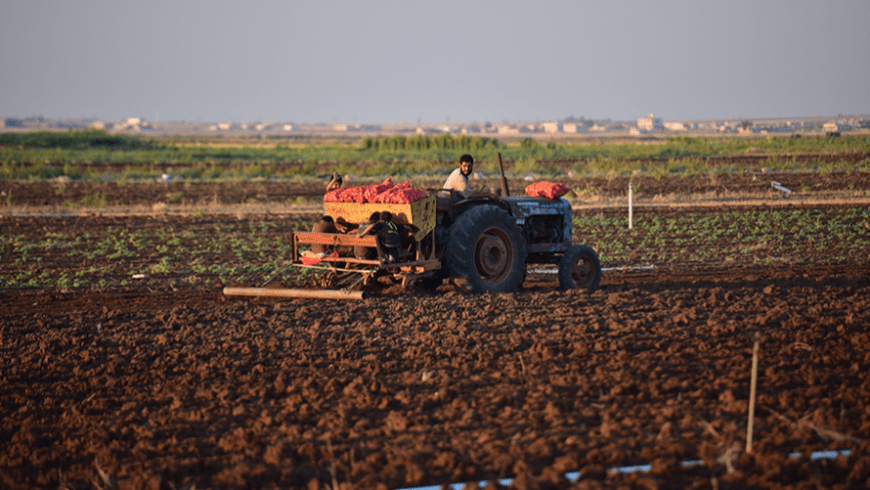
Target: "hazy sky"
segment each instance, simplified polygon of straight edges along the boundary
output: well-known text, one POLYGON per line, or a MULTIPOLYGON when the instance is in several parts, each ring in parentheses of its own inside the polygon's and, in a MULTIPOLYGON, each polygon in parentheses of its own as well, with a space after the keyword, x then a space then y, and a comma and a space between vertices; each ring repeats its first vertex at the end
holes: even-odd
POLYGON ((664 119, 803 117, 870 113, 870 0, 590 1, 410 1, 266 1, 194 0, 104 1, 0 0, 0 117, 93 118, 111 120, 137 116, 152 121, 253 121, 345 123, 539 121, 577 117, 631 121, 650 112, 664 119))

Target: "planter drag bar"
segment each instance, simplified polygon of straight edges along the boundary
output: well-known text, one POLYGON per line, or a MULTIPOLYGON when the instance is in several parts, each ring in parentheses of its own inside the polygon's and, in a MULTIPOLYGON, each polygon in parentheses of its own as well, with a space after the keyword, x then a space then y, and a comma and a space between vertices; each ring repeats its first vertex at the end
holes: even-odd
POLYGON ((292 298, 333 299, 352 300, 366 300, 365 291, 331 290, 280 289, 264 288, 242 287, 224 287, 223 294, 227 296, 248 296, 269 297, 292 298))

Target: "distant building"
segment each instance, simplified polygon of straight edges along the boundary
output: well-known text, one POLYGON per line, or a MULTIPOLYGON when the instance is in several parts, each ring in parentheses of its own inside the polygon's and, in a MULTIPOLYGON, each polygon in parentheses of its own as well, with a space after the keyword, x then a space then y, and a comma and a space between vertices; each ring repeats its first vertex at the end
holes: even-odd
POLYGON ((552 121, 550 122, 546 122, 542 124, 543 130, 546 133, 557 133, 562 131, 562 123, 558 121, 552 121))
POLYGON ((120 130, 125 130, 138 131, 145 128, 150 128, 151 126, 148 122, 138 117, 129 117, 126 121, 118 123, 114 128, 120 130))
POLYGON ((444 133, 441 130, 437 129, 424 127, 422 126, 418 126, 415 130, 415 134, 420 135, 424 135, 422 136, 433 134, 440 134, 444 133))
MULTIPOLYGON (((589 129, 584 124, 580 123, 563 123, 562 126, 562 131, 566 133, 570 133, 574 134, 579 133, 586 133, 589 129)), ((602 131, 605 129, 596 125, 591 128, 593 130, 602 131)))
POLYGON ((839 122, 833 121, 829 121, 823 125, 823 130, 827 132, 833 132, 846 131, 851 129, 850 125, 839 122))
POLYGON ((333 124, 333 129, 337 131, 366 131, 370 132, 375 131, 379 131, 381 128, 377 125, 350 124, 333 124))
POLYGON ((723 133, 737 133, 737 127, 736 123, 725 122, 717 126, 717 131, 723 133))
POLYGON ((0 127, 11 128, 20 128, 25 126, 23 120, 16 118, 6 118, 4 119, 0 119, 0 127))
POLYGON ((527 126, 503 125, 498 125, 496 128, 498 134, 510 135, 515 134, 522 134, 531 132, 527 126))
POLYGON ((111 123, 110 123, 102 121, 93 121, 90 125, 91 130, 92 129, 103 130, 109 130, 113 128, 115 126, 111 123))
POLYGON ((292 123, 285 123, 283 126, 283 130, 286 131, 294 131, 299 129, 299 125, 292 123))
POLYGON ((646 117, 638 118, 637 123, 637 128, 640 133, 653 133, 657 129, 665 129, 661 119, 659 118, 655 118, 653 114, 648 114, 646 117))
POLYGON ((53 120, 48 123, 48 128, 65 129, 86 129, 90 126, 81 121, 75 120, 53 120))

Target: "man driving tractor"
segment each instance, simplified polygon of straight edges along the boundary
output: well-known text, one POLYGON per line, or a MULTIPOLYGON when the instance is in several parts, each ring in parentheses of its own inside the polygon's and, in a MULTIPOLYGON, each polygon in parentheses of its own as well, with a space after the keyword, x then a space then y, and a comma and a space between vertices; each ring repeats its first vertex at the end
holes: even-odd
POLYGON ((443 186, 444 190, 441 195, 443 197, 450 197, 450 190, 457 192, 463 197, 467 197, 471 195, 473 191, 468 182, 468 178, 473 171, 473 157, 468 154, 463 154, 459 160, 459 167, 454 170, 449 176, 443 186))

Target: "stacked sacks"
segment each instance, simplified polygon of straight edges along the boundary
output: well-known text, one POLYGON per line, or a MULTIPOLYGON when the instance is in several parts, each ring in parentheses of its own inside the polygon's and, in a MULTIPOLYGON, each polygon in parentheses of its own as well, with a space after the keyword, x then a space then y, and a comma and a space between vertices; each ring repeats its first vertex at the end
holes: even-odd
POLYGON ((569 190, 567 187, 561 184, 544 181, 545 182, 540 182, 529 185, 525 190, 526 194, 532 197, 544 197, 550 199, 557 199, 566 194, 569 190))
POLYGON ((410 181, 405 182, 394 186, 374 196, 373 197, 370 202, 377 203, 384 203, 391 202, 388 200, 388 196, 410 188, 410 181))
POLYGON ((399 185, 394 185, 390 176, 382 183, 369 186, 362 186, 341 188, 328 192, 324 197, 325 202, 383 203, 400 204, 409 204, 417 201, 426 198, 427 194, 421 189, 411 188, 409 180, 399 185))
POLYGON ((340 188, 327 192, 324 197, 324 202, 352 202, 361 203, 365 202, 365 187, 352 186, 348 187, 340 188))
POLYGON ((381 194, 395 188, 391 177, 388 177, 382 184, 378 184, 365 187, 364 197, 366 202, 378 202, 374 200, 374 199, 381 194))
POLYGON ((409 204, 417 201, 426 198, 427 194, 421 189, 412 188, 408 180, 387 190, 375 196, 370 202, 377 203, 409 204))
POLYGON ((383 202, 387 203, 402 204, 409 204, 426 198, 427 194, 422 189, 412 188, 407 188, 394 192, 384 193, 388 195, 384 198, 383 202))

